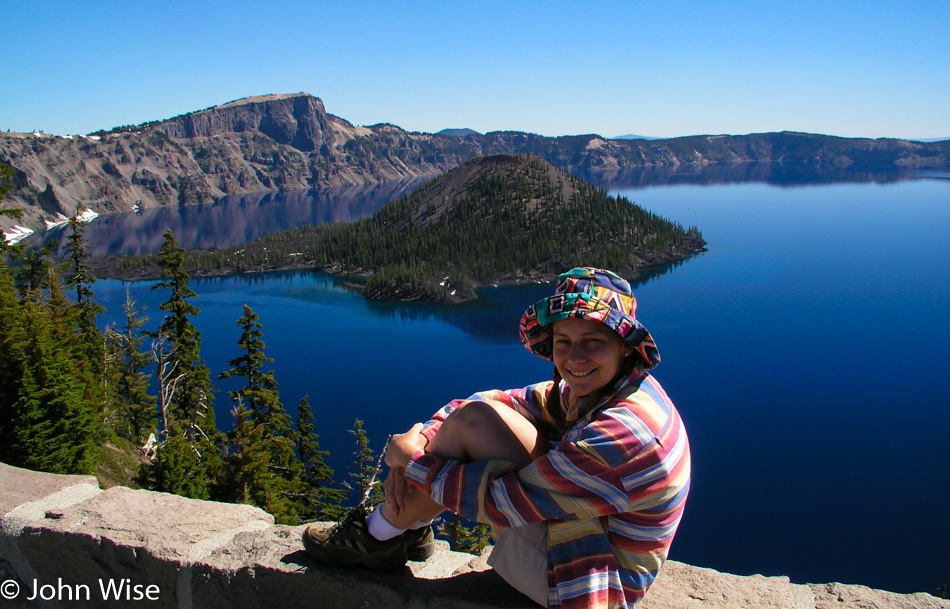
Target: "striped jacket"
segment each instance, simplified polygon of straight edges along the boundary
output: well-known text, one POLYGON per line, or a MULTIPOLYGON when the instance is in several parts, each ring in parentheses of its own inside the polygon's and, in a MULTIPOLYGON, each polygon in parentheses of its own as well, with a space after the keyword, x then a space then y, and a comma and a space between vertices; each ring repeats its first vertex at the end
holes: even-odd
MULTIPOLYGON (((405 471, 407 478, 447 508, 476 521, 506 528, 547 520, 549 552, 548 578, 549 606, 563 609, 630 607, 643 597, 665 559, 682 515, 689 487, 690 454, 687 436, 678 412, 658 382, 643 370, 636 370, 615 392, 585 412, 584 408, 550 452, 520 470, 505 461, 461 462, 441 459, 423 451, 415 454, 405 471)), ((515 390, 479 392, 467 400, 456 400, 443 407, 422 430, 431 440, 446 415, 474 400, 491 400, 505 403, 543 429, 547 422, 543 406, 554 384, 550 381, 515 390)), ((578 405, 563 380, 559 388, 567 414, 578 405)))

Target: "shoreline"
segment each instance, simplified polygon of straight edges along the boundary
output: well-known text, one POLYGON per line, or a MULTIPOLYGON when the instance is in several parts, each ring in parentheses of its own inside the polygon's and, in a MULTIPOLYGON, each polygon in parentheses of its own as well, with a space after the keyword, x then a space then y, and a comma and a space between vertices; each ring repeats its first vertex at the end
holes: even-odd
MULTIPOLYGON (((436 300, 416 290, 407 289, 396 286, 374 297, 365 295, 365 284, 353 280, 364 280, 373 277, 374 273, 363 269, 345 269, 338 265, 317 266, 312 262, 291 262, 284 264, 261 265, 240 271, 232 269, 216 269, 208 271, 187 270, 192 279, 203 279, 285 271, 309 271, 333 276, 341 279, 345 287, 359 293, 367 300, 397 302, 425 301, 452 306, 477 302, 480 298, 475 291, 480 288, 553 283, 559 274, 568 268, 544 271, 536 270, 514 276, 508 275, 482 280, 472 280, 470 288, 455 288, 462 293, 449 292, 436 300)), ((127 256, 122 254, 114 254, 91 261, 96 278, 126 282, 162 280, 161 268, 155 266, 146 266, 131 272, 118 272, 116 262, 127 256)), ((671 265, 682 263, 699 254, 708 251, 704 244, 696 243, 680 256, 663 256, 633 270, 616 271, 624 278, 634 283, 646 273, 671 265)), ((440 286, 444 291, 452 286, 440 286)))

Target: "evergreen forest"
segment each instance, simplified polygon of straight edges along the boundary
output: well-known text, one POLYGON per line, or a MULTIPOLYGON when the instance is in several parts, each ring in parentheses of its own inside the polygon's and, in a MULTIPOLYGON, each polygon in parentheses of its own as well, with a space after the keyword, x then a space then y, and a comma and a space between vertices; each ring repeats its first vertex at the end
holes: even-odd
MULTIPOLYGON (((124 484, 196 498, 255 504, 287 524, 335 518, 342 513, 349 484, 337 483, 320 446, 311 406, 305 396, 296 407, 296 421, 281 402, 273 370, 268 370, 263 326, 249 306, 235 323, 234 357, 219 378, 239 377, 242 388, 227 396, 234 405, 231 431, 223 432, 215 420, 213 376, 201 357, 201 336, 193 322, 200 311, 192 303, 195 295, 183 266, 184 254, 171 232, 166 232, 159 257, 163 277, 154 287, 168 296, 160 307, 162 318, 155 332, 142 330, 148 320, 132 298, 126 300, 122 323, 99 329, 96 317, 105 310, 95 302, 95 277, 92 272, 82 222, 74 217, 70 222, 64 259, 54 259, 55 243, 30 252, 0 240, 0 463, 53 473, 96 475, 107 484, 124 484)), ((370 444, 358 420, 355 450, 370 444)), ((11 178, 8 170, 0 165, 0 196, 11 178)))
MULTIPOLYGON (((167 295, 160 307, 162 318, 154 332, 143 330, 149 319, 128 295, 123 310, 122 323, 99 329, 96 318, 105 310, 95 302, 95 284, 80 209, 70 221, 64 257, 55 259, 56 242, 31 252, 0 239, 0 463, 56 474, 93 474, 106 486, 120 484, 195 498, 250 504, 270 512, 280 524, 340 519, 346 506, 364 498, 375 503, 381 499, 380 459, 375 456, 361 420, 353 421, 353 465, 340 477, 326 463, 328 452, 321 450, 312 407, 306 395, 296 406, 296 420, 282 404, 274 371, 269 369, 263 328, 257 314, 246 304, 235 326, 234 357, 216 378, 238 378, 242 387, 226 396, 233 405, 230 431, 222 431, 215 419, 213 376, 201 357, 201 337, 193 321, 200 313, 184 267, 185 253, 167 230, 158 257, 162 278, 152 287, 167 295)), ((453 549, 475 551, 488 542, 486 530, 451 521, 444 527, 453 549)), ((0 163, 0 202, 13 173, 0 163)), ((0 214, 17 217, 18 211, 0 208, 0 214)))
MULTIPOLYGON (((403 198, 392 202, 372 216, 355 222, 303 227, 274 233, 248 244, 224 250, 189 250, 183 268, 198 275, 238 273, 272 269, 307 267, 354 276, 369 276, 364 293, 368 298, 384 300, 463 300, 473 297, 472 287, 482 283, 544 278, 549 279, 574 266, 588 265, 609 268, 632 278, 642 269, 684 259, 704 249, 705 243, 697 227, 683 227, 567 174, 535 156, 474 157, 403 198)), ((155 276, 161 267, 161 255, 115 257, 98 267, 107 275, 128 278, 155 276)))

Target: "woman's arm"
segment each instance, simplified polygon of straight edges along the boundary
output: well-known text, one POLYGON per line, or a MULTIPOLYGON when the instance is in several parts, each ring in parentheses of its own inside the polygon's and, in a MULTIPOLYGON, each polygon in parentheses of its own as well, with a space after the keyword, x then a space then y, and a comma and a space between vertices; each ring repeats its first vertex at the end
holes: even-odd
POLYGON ((431 419, 423 425, 421 432, 427 439, 431 441, 447 417, 456 410, 473 401, 501 403, 514 410, 530 421, 534 422, 542 418, 541 412, 542 406, 553 383, 549 381, 522 388, 507 390, 491 390, 477 393, 465 399, 454 399, 432 415, 431 419))
POLYGON ((572 438, 564 440, 545 455, 538 458, 525 467, 516 470, 510 462, 497 460, 468 463, 439 458, 431 453, 416 452, 406 467, 405 476, 440 504, 471 519, 499 526, 516 526, 543 520, 568 519, 615 514, 671 499, 689 479, 687 438, 678 422, 674 425, 659 425, 654 421, 643 422, 625 409, 617 409, 610 415, 607 410, 572 438))

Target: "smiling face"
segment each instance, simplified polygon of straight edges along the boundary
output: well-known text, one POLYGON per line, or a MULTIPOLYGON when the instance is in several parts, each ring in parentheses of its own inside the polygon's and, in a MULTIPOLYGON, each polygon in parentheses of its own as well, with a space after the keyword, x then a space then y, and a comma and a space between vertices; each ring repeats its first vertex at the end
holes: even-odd
POLYGON ((624 342, 614 331, 597 322, 574 318, 569 318, 553 323, 553 361, 561 376, 577 396, 587 396, 606 386, 617 374, 626 355, 624 342))

